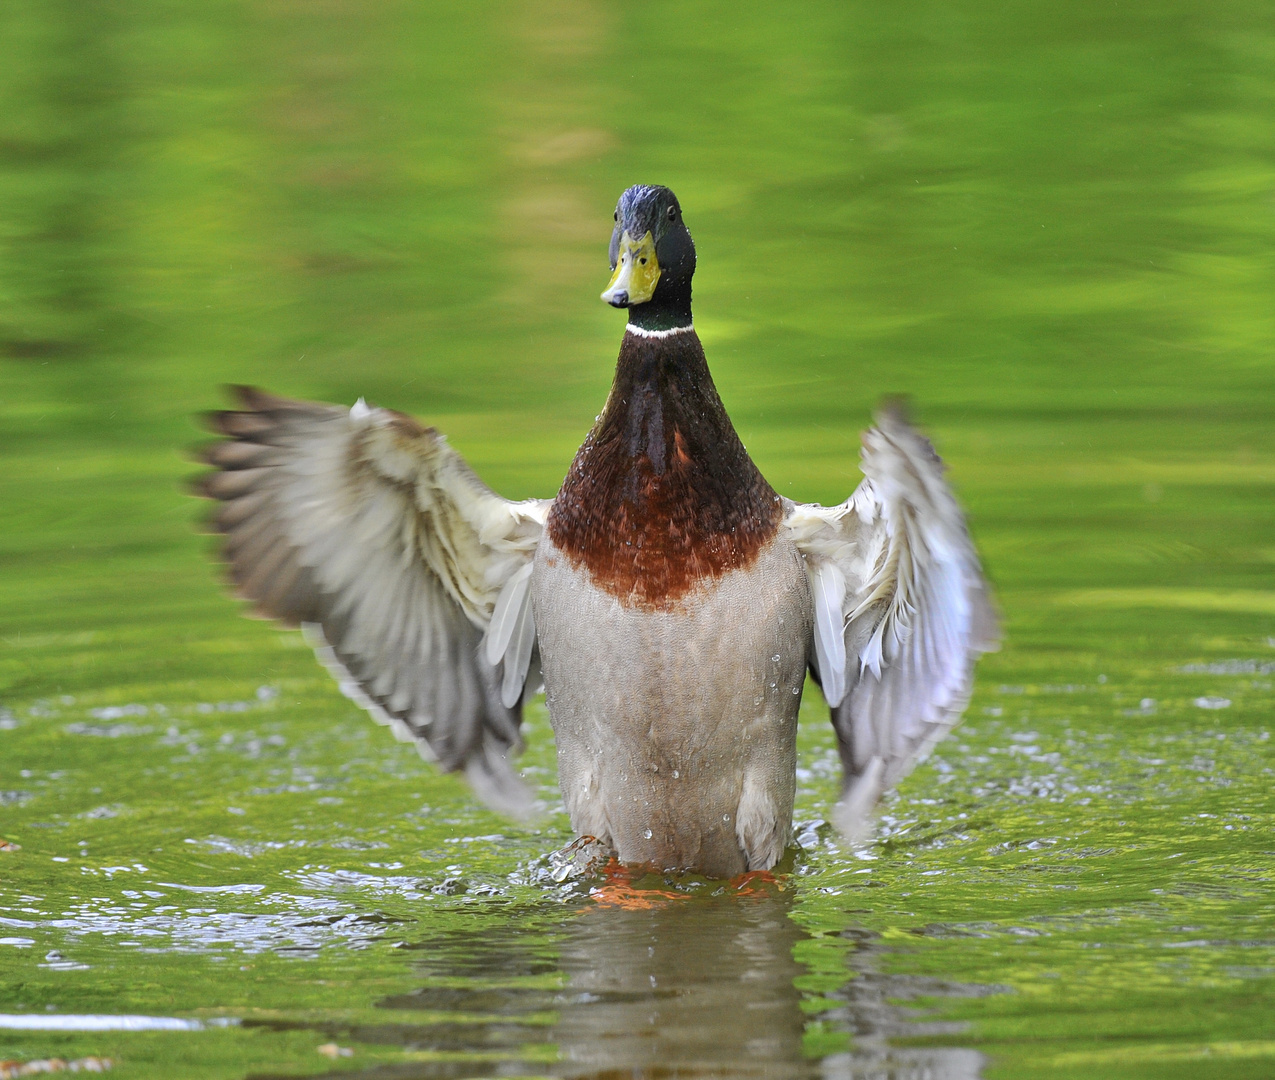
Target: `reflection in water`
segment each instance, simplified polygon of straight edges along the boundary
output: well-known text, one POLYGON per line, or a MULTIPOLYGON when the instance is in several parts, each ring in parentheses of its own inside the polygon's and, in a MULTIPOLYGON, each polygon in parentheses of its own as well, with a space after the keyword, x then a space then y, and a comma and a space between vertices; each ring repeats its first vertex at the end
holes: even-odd
POLYGON ((646 1076, 746 1076, 791 1077, 817 1075, 816 1067, 802 1059, 801 1047, 805 1021, 794 979, 805 971, 793 958, 793 947, 804 934, 789 917, 791 893, 772 896, 696 898, 646 910, 618 910, 597 905, 567 925, 560 961, 567 985, 554 1037, 561 1055, 560 1074, 571 1077, 605 1077, 635 1070, 646 1076))
MULTIPOLYGON (((808 971, 793 955, 806 933, 791 919, 793 894, 683 896, 642 909, 594 903, 562 916, 522 911, 477 915, 474 927, 432 936, 411 946, 428 981, 419 991, 382 1000, 380 1006, 404 1018, 377 1024, 319 1026, 322 1038, 400 1048, 416 1060, 366 1069, 356 1075, 417 1080, 457 1080, 461 1077, 551 1075, 578 1080, 735 1077, 865 1080, 972 1080, 980 1074, 981 1056, 972 1050, 941 1048, 895 1049, 889 1039, 945 1034, 949 1026, 910 1022, 892 1000, 951 994, 954 988, 931 981, 875 975, 869 971, 873 948, 867 940, 847 944, 859 973, 825 999, 805 997, 795 982, 808 971), (810 1025, 848 1033, 851 1049, 822 1058, 802 1045, 810 1025)), ((272 1028, 310 1025, 272 1022, 272 1028)))

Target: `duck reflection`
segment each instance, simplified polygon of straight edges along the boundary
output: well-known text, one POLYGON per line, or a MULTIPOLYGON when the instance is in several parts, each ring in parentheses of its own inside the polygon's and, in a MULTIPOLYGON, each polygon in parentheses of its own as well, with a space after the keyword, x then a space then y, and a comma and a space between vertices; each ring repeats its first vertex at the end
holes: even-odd
POLYGON ((567 1077, 804 1077, 820 1075, 817 1066, 802 1057, 802 1040, 806 1020, 794 980, 806 970, 793 959, 794 946, 805 935, 790 917, 791 893, 769 895, 660 899, 645 908, 598 903, 567 925, 559 961, 568 982, 553 1035, 561 1055, 557 1074, 567 1077))
POLYGON ((396 1043, 420 1056, 414 1062, 379 1067, 361 1074, 399 1080, 452 1080, 463 1077, 552 1076, 582 1080, 652 1080, 720 1077, 846 1080, 971 1080, 979 1075, 981 1056, 964 1049, 895 1049, 890 1038, 943 1033, 942 1026, 911 1023, 889 1002, 895 998, 945 993, 944 986, 870 974, 865 943, 851 944, 866 969, 810 1012, 796 983, 808 970, 794 958, 795 946, 808 936, 791 917, 793 894, 772 889, 753 895, 692 896, 658 889, 596 893, 580 910, 539 919, 522 912, 514 928, 508 916, 477 916, 474 927, 435 936, 411 946, 428 981, 419 991, 382 1000, 383 1009, 418 1014, 410 1021, 329 1032, 330 1036, 364 1042, 396 1043), (819 1058, 802 1052, 807 1026, 815 1021, 853 1036, 852 1050, 819 1058))

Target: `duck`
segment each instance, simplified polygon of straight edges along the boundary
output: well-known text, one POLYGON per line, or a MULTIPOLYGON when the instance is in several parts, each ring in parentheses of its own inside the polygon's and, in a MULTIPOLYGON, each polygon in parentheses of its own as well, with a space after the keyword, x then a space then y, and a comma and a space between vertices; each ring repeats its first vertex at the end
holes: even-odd
POLYGON ((862 481, 841 505, 799 504, 777 493, 749 456, 718 395, 691 312, 696 250, 676 195, 665 185, 634 185, 615 204, 604 302, 628 313, 610 394, 553 498, 510 501, 488 488, 440 432, 402 413, 358 400, 352 407, 288 399, 247 387, 233 388, 238 407, 214 413, 198 493, 218 502, 211 521, 236 592, 262 615, 302 629, 345 694, 445 771, 462 772, 482 802, 512 817, 531 815, 537 804, 516 769, 525 702, 542 688, 556 746, 560 792, 572 827, 625 865, 723 878, 773 868, 793 842, 797 721, 808 672, 826 699, 843 769, 842 791, 830 816, 845 836, 865 838, 877 803, 958 722, 971 694, 975 661, 999 642, 998 617, 975 548, 938 456, 898 402, 886 402, 862 437, 862 481))

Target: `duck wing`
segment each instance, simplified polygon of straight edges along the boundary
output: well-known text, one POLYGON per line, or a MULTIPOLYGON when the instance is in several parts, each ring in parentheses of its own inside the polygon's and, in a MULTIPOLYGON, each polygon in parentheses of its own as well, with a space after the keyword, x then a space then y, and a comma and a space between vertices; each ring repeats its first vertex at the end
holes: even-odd
POLYGON ((862 836, 880 794, 900 780, 960 718, 971 693, 973 668, 978 654, 998 647, 998 619, 962 513, 943 475, 943 465, 930 443, 909 424, 898 404, 884 408, 863 438, 861 468, 866 477, 848 500, 837 506, 795 505, 786 521, 806 563, 815 608, 813 669, 830 706, 846 777, 835 820, 845 835, 862 836))
POLYGON ((396 412, 359 403, 351 408, 279 398, 242 386, 234 389, 241 409, 211 414, 211 427, 226 438, 206 448, 203 459, 217 470, 200 479, 197 492, 221 502, 211 523, 225 538, 223 553, 238 591, 260 614, 305 628, 317 653, 349 697, 447 771, 463 769, 483 801, 506 813, 527 813, 531 797, 509 763, 509 752, 520 748, 521 701, 536 643, 528 590, 532 556, 544 525, 549 501, 509 502, 488 489, 440 433, 396 412))

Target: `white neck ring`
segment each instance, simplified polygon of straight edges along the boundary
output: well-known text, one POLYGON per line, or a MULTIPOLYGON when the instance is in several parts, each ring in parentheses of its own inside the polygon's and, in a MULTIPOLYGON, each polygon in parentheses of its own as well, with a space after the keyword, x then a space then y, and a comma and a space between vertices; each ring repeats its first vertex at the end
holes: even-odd
POLYGON ((626 326, 626 331, 640 337, 655 339, 662 339, 681 334, 694 332, 693 323, 685 326, 672 328, 664 330, 655 330, 643 328, 629 322, 626 326))

